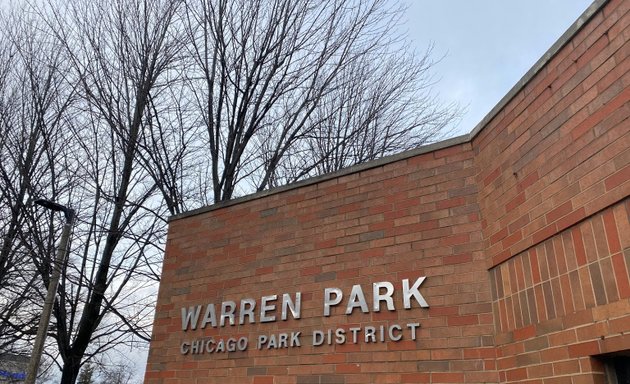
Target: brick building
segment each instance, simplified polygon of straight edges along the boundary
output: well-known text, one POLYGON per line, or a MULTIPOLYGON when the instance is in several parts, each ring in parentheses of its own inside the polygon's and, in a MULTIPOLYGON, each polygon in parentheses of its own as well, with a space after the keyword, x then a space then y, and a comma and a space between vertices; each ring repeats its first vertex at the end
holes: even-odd
POLYGON ((630 351, 630 85, 630 2, 626 0, 596 1, 471 134, 329 175, 180 215, 171 219, 145 382, 153 384, 224 383, 502 383, 627 383, 630 351))

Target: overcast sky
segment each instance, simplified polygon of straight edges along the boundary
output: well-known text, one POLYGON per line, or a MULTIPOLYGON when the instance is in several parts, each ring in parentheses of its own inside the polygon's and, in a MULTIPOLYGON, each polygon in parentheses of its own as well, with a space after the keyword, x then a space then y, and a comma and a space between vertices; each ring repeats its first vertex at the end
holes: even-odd
POLYGON ((445 56, 435 67, 434 75, 440 79, 436 87, 441 99, 447 102, 455 101, 468 109, 457 129, 456 135, 470 132, 483 118, 588 7, 592 1, 588 0, 404 0, 409 7, 406 29, 417 50, 423 52, 432 41, 435 45, 434 58, 445 56))

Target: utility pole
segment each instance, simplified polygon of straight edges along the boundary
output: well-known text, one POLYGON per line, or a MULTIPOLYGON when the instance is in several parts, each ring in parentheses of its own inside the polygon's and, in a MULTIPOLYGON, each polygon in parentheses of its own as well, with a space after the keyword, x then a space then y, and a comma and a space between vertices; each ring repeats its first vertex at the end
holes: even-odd
POLYGON ((65 216, 65 222, 55 258, 46 296, 32 354, 29 362, 25 384, 34 384, 37 374, 49 325, 50 319, 63 266, 66 258, 69 251, 68 246, 71 230, 75 215, 74 210, 48 200, 38 199, 34 203, 51 210, 63 212, 65 216))

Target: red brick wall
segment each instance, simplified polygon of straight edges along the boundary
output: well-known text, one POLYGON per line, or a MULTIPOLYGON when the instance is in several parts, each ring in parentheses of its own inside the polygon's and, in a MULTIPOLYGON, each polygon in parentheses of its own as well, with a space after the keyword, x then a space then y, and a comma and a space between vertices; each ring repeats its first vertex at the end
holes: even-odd
POLYGON ((501 382, 602 382, 604 378, 603 364, 590 356, 630 349, 630 287, 628 275, 630 263, 630 119, 630 62, 629 57, 630 15, 628 1, 611 1, 554 57, 473 141, 476 163, 481 171, 477 178, 487 259, 493 285, 493 302, 495 319, 498 365, 501 382))
POLYGON ((628 158, 630 96, 629 25, 628 2, 616 0, 609 3, 583 28, 567 44, 502 110, 479 134, 472 142, 476 152, 475 160, 480 170, 477 180, 480 190, 480 204, 484 220, 484 236, 487 240, 488 267, 493 266, 592 215, 628 195, 627 181, 630 177, 628 158))
POLYGON ((603 377, 603 366, 590 356, 630 349, 630 283, 628 279, 628 266, 630 262, 630 199, 621 202, 542 242, 492 269, 495 321, 497 329, 498 364, 502 381, 521 382, 529 378, 534 382, 561 376, 585 376, 588 380, 579 382, 592 382, 592 375, 603 377))
POLYGON ((203 383, 338 383, 559 382, 590 383, 603 381, 603 365, 593 355, 630 349, 630 200, 630 117, 629 2, 617 0, 608 2, 533 76, 471 140, 456 140, 325 179, 207 209, 171 221, 145 383, 203 383), (301 319, 181 331, 181 307, 247 298, 256 298, 302 292, 301 319), (347 297, 353 284, 361 284, 370 304, 372 282, 394 282, 396 311, 344 314, 342 306, 334 308, 330 317, 322 317, 323 289, 340 287, 347 297), (420 322, 416 340, 315 346, 309 345, 312 330, 402 324, 420 322), (205 337, 220 338, 248 336, 248 350, 222 354, 181 355, 180 342, 205 337), (254 345, 259 334, 302 331, 302 347, 257 350, 254 345), (401 309, 401 280, 428 276, 420 289, 430 308, 401 309))
POLYGON ((385 382, 395 383, 481 381, 496 382, 490 280, 485 266, 475 180, 476 171, 470 144, 462 144, 383 166, 267 197, 215 210, 171 223, 147 377, 147 383, 186 383, 185 377, 205 378, 210 383, 362 383, 385 382), (202 331, 181 331, 180 307, 223 300, 299 291, 303 294, 301 319, 202 331), (322 317, 323 290, 328 287, 339 287, 347 294, 353 284, 361 284, 369 297, 372 282, 391 281, 400 290, 402 278, 414 279, 427 275, 427 279, 420 289, 431 308, 400 309, 400 292, 393 295, 399 310, 392 312, 342 314, 342 308, 334 308, 332 317, 322 317), (187 337, 245 335, 254 340, 258 334, 283 331, 301 331, 307 341, 300 347, 281 350, 249 350, 222 356, 181 356, 178 344, 187 337), (403 324, 420 322, 417 340, 370 344, 363 343, 313 347, 307 344, 312 330, 353 326, 403 324))

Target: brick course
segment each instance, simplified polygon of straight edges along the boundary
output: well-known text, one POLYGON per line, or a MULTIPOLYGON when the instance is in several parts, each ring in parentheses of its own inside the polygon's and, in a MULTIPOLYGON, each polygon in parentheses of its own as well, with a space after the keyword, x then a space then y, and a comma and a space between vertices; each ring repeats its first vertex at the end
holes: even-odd
POLYGON ((490 382, 559 383, 604 383, 604 366, 596 355, 630 349, 630 59, 630 8, 627 1, 613 0, 605 3, 470 138, 461 138, 366 165, 338 174, 196 211, 171 219, 145 382, 158 384, 211 383, 485 383, 490 382), (182 331, 181 308, 253 297, 260 309, 260 296, 302 292, 301 319, 182 331), (332 307, 331 317, 322 316, 323 291, 329 287, 342 288, 346 300, 352 286, 360 283, 371 305, 372 282, 392 281, 397 310, 345 315, 343 306, 332 307), (315 330, 401 324, 420 322, 416 340, 311 346, 311 333, 315 330), (181 355, 181 341, 204 338, 249 337, 248 350, 215 354, 181 355), (254 345, 259 334, 302 331, 302 347, 258 350, 254 345), (428 276, 420 289, 430 308, 402 309, 401 280, 428 276))

